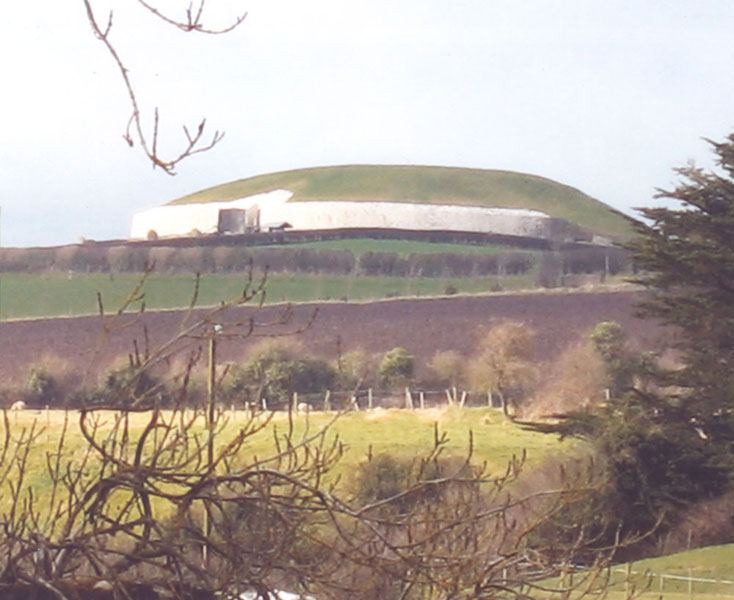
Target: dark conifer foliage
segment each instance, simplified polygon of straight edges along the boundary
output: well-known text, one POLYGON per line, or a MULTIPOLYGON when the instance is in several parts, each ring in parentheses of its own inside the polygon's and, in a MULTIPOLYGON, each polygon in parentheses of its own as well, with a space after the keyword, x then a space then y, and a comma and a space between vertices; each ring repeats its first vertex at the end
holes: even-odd
POLYGON ((668 381, 681 389, 681 401, 700 419, 719 422, 717 427, 712 421, 709 426, 721 434, 734 437, 732 426, 719 431, 734 404, 734 133, 723 143, 712 143, 716 156, 718 169, 709 172, 694 166, 677 169, 682 181, 674 190, 659 192, 658 197, 680 202, 680 208, 647 208, 640 211, 650 223, 637 225, 639 236, 631 248, 641 273, 638 280, 652 293, 642 307, 644 314, 674 327, 675 345, 681 353, 682 368, 667 373, 668 381))
POLYGON ((638 554, 657 551, 666 534, 675 528, 682 514, 696 502, 716 498, 732 489, 734 473, 734 133, 721 143, 711 143, 716 155, 716 169, 709 171, 691 165, 677 170, 681 180, 675 189, 660 191, 657 197, 678 202, 677 206, 640 209, 645 220, 635 225, 638 235, 629 246, 638 272, 637 281, 649 291, 640 307, 643 315, 669 326, 676 355, 673 367, 663 368, 648 356, 631 354, 613 328, 597 329, 592 337, 610 375, 609 399, 605 404, 561 416, 555 423, 531 424, 532 429, 583 439, 593 447, 603 484, 563 516, 559 532, 570 525, 600 531, 600 540, 606 542, 618 531, 647 535, 647 549, 637 549, 638 554))

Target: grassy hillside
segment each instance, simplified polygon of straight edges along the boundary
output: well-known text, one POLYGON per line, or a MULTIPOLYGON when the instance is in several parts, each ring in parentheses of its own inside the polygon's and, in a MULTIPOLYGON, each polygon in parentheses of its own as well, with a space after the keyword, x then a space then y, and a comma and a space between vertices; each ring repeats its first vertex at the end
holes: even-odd
MULTIPOLYGON (((113 277, 99 273, 78 273, 69 275, 60 273, 33 274, 14 273, 3 274, 0 289, 0 320, 98 314, 97 292, 102 293, 107 310, 114 310, 121 305, 141 277, 136 274, 118 274, 113 277)), ((496 277, 463 279, 459 278, 410 278, 293 274, 276 273, 268 276, 266 304, 285 302, 307 302, 329 300, 369 301, 399 297, 427 297, 443 295, 448 288, 453 288, 454 293, 487 293, 494 290, 499 283, 496 277)), ((153 274, 145 284, 147 310, 183 309, 189 305, 194 285, 194 276, 187 274, 153 274)), ((244 274, 204 274, 201 279, 199 306, 214 306, 224 300, 236 297, 241 291, 244 279, 244 274)), ((528 288, 532 285, 532 276, 503 276, 500 281, 504 290, 528 288)))
POLYGON ((628 222, 622 215, 603 203, 588 196, 577 189, 554 181, 533 175, 504 171, 445 167, 353 165, 304 169, 262 175, 220 185, 174 200, 171 204, 226 201, 276 189, 288 189, 294 193, 294 201, 328 200, 402 202, 448 204, 475 206, 534 209, 572 222, 597 233, 616 236, 628 236, 631 232, 628 222))

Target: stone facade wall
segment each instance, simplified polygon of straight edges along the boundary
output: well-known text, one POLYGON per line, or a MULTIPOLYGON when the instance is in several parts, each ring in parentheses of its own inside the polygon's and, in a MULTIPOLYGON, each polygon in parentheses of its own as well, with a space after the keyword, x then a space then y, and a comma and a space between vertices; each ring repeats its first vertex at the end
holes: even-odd
POLYGON ((284 190, 277 191, 241 199, 233 202, 164 206, 137 213, 133 219, 131 239, 144 239, 152 229, 160 237, 189 235, 193 231, 216 234, 219 210, 225 208, 259 208, 261 225, 264 229, 269 224, 287 222, 295 229, 386 228, 483 232, 532 237, 547 238, 552 234, 553 219, 544 213, 531 210, 388 202, 349 202, 327 201, 287 202, 293 194, 284 190))

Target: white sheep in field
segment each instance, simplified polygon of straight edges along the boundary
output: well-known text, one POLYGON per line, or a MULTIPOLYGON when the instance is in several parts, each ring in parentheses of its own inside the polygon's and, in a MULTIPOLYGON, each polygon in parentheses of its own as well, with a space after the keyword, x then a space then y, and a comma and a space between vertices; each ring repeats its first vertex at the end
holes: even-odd
POLYGON ((20 400, 13 402, 9 409, 12 411, 20 411, 24 410, 28 407, 27 406, 25 402, 21 400, 20 400))
POLYGON ((302 412, 306 413, 310 412, 311 408, 310 404, 306 402, 299 402, 297 405, 297 412, 301 413, 302 412))

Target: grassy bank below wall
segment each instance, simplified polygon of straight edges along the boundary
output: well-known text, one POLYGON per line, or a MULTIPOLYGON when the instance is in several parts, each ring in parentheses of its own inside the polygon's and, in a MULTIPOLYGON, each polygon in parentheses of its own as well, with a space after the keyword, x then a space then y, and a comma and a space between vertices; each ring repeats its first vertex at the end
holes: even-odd
MULTIPOLYGON (((447 293, 478 293, 494 291, 499 288, 508 290, 532 287, 533 275, 464 279, 349 276, 275 274, 268 276, 266 303, 322 301, 364 301, 395 297, 419 297, 443 295, 447 293)), ((106 312, 114 311, 121 305, 140 279, 136 274, 65 274, 61 273, 27 274, 0 274, 0 320, 93 314, 98 313, 97 292, 102 294, 106 312)), ((145 301, 147 309, 156 310, 188 307, 194 288, 194 276, 153 274, 145 284, 145 301)), ((242 274, 208 274, 201 277, 198 306, 210 306, 234 298, 241 292, 245 278, 242 274)))

